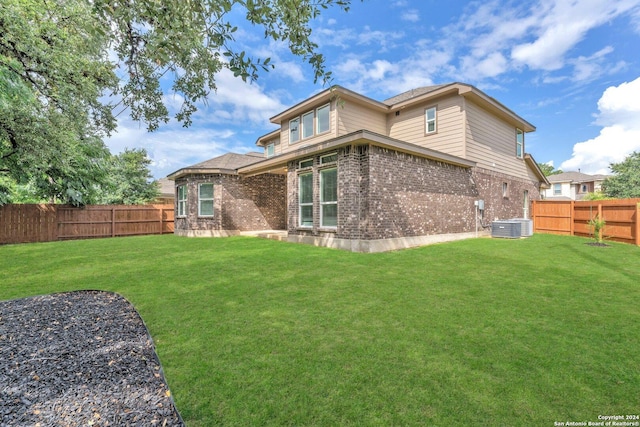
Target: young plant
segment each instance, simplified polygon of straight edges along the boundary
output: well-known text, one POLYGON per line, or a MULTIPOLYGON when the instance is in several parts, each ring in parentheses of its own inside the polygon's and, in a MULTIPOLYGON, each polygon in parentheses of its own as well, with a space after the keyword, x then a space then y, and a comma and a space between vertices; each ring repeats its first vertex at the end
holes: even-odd
POLYGON ((597 213, 596 216, 590 219, 588 222, 589 227, 593 230, 594 238, 598 243, 603 243, 603 230, 605 226, 606 222, 602 217, 601 219, 597 213))

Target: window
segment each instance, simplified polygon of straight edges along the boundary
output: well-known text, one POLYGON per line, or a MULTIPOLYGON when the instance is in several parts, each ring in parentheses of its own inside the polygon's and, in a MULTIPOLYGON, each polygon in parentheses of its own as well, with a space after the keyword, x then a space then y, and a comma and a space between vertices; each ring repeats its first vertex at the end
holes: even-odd
POLYGON ((296 142, 300 139, 299 126, 300 120, 299 118, 295 118, 289 122, 290 138, 290 143, 292 143, 296 142))
POLYGON ((337 168, 333 168, 320 171, 320 207, 321 227, 337 227, 337 222, 337 168))
POLYGON ((522 158, 524 154, 524 133, 521 129, 516 129, 516 155, 518 158, 522 158))
POLYGON ((585 193, 588 192, 588 188, 586 184, 583 184, 581 188, 581 192, 585 193))
POLYGON ((316 122, 317 120, 316 128, 318 134, 326 132, 330 130, 330 105, 328 104, 321 107, 316 110, 316 122))
POLYGON ((177 201, 177 215, 180 216, 186 216, 186 210, 187 194, 186 187, 185 185, 181 185, 177 187, 177 194, 178 192, 177 201))
POLYGON ((313 227, 313 173, 306 173, 299 175, 299 221, 301 227, 313 227))
POLYGON ((198 207, 198 216, 213 216, 214 211, 213 198, 213 184, 208 183, 206 184, 199 184, 198 207))
POLYGON ((560 183, 555 183, 553 186, 553 194, 556 195, 561 195, 562 193, 562 187, 560 183))
POLYGON ((272 157, 275 153, 275 143, 271 143, 267 145, 266 150, 267 157, 272 157))
POLYGON ((320 159, 320 164, 324 164, 336 162, 337 160, 337 153, 333 153, 331 154, 322 156, 320 159))
POLYGON ((313 166, 313 159, 304 159, 306 160, 301 160, 299 163, 299 168, 301 169, 308 168, 313 166))
POLYGON ((312 111, 303 115, 302 116, 302 139, 310 137, 314 135, 314 112, 312 111))
POLYGON ((502 184, 502 194, 504 198, 508 197, 508 182, 507 184, 506 182, 502 184))
POLYGON ((435 133, 437 129, 436 124, 436 107, 432 107, 425 110, 425 128, 426 132, 424 133, 428 134, 435 133))

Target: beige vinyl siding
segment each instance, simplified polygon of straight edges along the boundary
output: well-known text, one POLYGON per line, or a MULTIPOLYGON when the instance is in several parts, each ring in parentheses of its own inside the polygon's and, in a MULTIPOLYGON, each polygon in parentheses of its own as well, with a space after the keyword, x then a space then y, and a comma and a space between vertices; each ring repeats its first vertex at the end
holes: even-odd
POLYGON ((389 136, 393 138, 445 153, 462 157, 465 155, 464 132, 463 98, 457 96, 432 101, 407 108, 399 111, 399 115, 391 113, 388 120, 389 136), (435 106, 437 110, 436 121, 437 132, 429 135, 425 134, 425 109, 435 106))
MULTIPOLYGON (((329 122, 330 124, 330 130, 327 132, 307 138, 301 139, 291 144, 289 142, 289 121, 295 117, 289 117, 281 123, 280 143, 276 147, 279 145, 280 151, 277 151, 277 154, 282 154, 296 150, 302 147, 319 143, 336 137, 336 131, 337 127, 336 122, 336 106, 335 102, 331 102, 329 122)), ((301 110, 299 116, 301 120, 302 115, 310 111, 314 111, 318 108, 326 104, 326 102, 313 107, 301 110)))
POLYGON ((361 130, 368 130, 382 135, 386 135, 386 114, 379 112, 375 112, 362 105, 349 100, 337 104, 338 133, 337 137, 361 130))
POLYGON ((281 154, 282 154, 282 146, 281 146, 279 138, 275 138, 269 140, 265 142, 263 146, 264 150, 264 154, 266 158, 267 156, 267 146, 272 143, 275 144, 274 147, 274 156, 281 154))
MULTIPOLYGON (((524 160, 516 157, 516 126, 508 123, 492 115, 472 102, 467 100, 465 104, 467 120, 467 148, 466 159, 477 162, 478 167, 497 171, 520 178, 531 178, 532 173, 527 166, 524 160)), ((525 151, 526 149, 526 134, 525 136, 525 151)))

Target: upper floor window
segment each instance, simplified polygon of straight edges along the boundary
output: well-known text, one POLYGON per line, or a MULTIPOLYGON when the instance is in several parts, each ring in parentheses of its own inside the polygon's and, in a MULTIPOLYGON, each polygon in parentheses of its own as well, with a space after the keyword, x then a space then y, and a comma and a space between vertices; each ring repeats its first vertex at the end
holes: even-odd
POLYGON ((187 192, 186 185, 181 185, 177 187, 177 215, 180 216, 186 216, 186 212, 187 192))
POLYGON ((299 127, 300 121, 299 117, 295 117, 297 118, 290 120, 289 124, 290 138, 290 143, 293 143, 299 141, 300 137, 299 127))
POLYGON ((302 115, 302 139, 310 137, 314 135, 314 112, 312 111, 302 115))
POLYGON ((330 106, 331 105, 327 104, 318 108, 316 111, 316 122, 317 122, 316 126, 318 134, 330 131, 330 106))
POLYGON ((289 121, 290 143, 294 143, 304 139, 323 133, 330 131, 330 103, 313 110, 305 113, 289 121))
POLYGON ((516 129, 516 156, 521 159, 524 155, 524 133, 521 129, 516 129))
POLYGON ((198 207, 198 216, 213 216, 214 211, 213 200, 213 191, 214 191, 212 183, 205 183, 199 184, 198 207))
POLYGON ((553 186, 553 194, 556 195, 561 195, 562 193, 562 187, 560 183, 555 183, 553 186))
POLYGON ((437 116, 436 111, 436 107, 432 107, 425 110, 425 133, 428 134, 434 133, 437 131, 436 120, 437 116))
POLYGON ((267 145, 266 149, 266 153, 267 157, 272 157, 275 153, 275 143, 271 143, 267 145))

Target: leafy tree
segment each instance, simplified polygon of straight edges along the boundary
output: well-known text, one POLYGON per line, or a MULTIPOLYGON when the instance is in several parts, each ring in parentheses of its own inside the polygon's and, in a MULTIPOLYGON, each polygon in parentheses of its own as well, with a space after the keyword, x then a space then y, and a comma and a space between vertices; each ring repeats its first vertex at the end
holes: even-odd
POLYGON ((159 189, 157 183, 152 180, 152 176, 148 167, 151 162, 147 155, 146 149, 126 149, 125 151, 112 157, 108 181, 101 189, 102 194, 96 203, 111 204, 143 204, 152 202, 159 197, 159 189))
POLYGON ((231 0, 157 1, 71 0, 51 2, 36 0, 4 0, 0 5, 0 173, 20 184, 33 180, 49 197, 81 204, 92 198, 90 181, 105 156, 97 152, 94 159, 82 156, 101 150, 96 141, 115 130, 117 114, 124 110, 153 130, 170 118, 160 80, 170 78, 173 82, 171 90, 184 100, 175 117, 188 127, 199 102, 204 102, 211 91, 216 91, 216 74, 226 68, 244 80, 251 80, 273 67, 269 58, 250 58, 238 45, 234 39, 240 21, 262 27, 266 39, 286 42, 291 52, 308 62, 314 71, 315 81, 328 82, 331 77, 324 64, 324 59, 311 39, 310 23, 327 7, 336 6, 348 11, 351 0, 231 0), (70 167, 88 166, 88 171, 74 173, 70 167), (84 154, 80 157, 72 155, 77 149, 84 154))
POLYGON ((563 171, 558 169, 557 171, 553 166, 546 163, 537 163, 539 167, 545 176, 549 176, 558 174, 563 173, 563 171))
POLYGON ((612 198, 609 197, 601 191, 596 191, 594 192, 590 192, 585 195, 581 200, 588 201, 607 200, 612 198))
POLYGON ((636 198, 640 197, 640 152, 634 152, 619 163, 614 163, 610 164, 610 168, 614 172, 614 176, 609 177, 603 182, 602 187, 603 192, 608 196, 614 198, 636 198))

